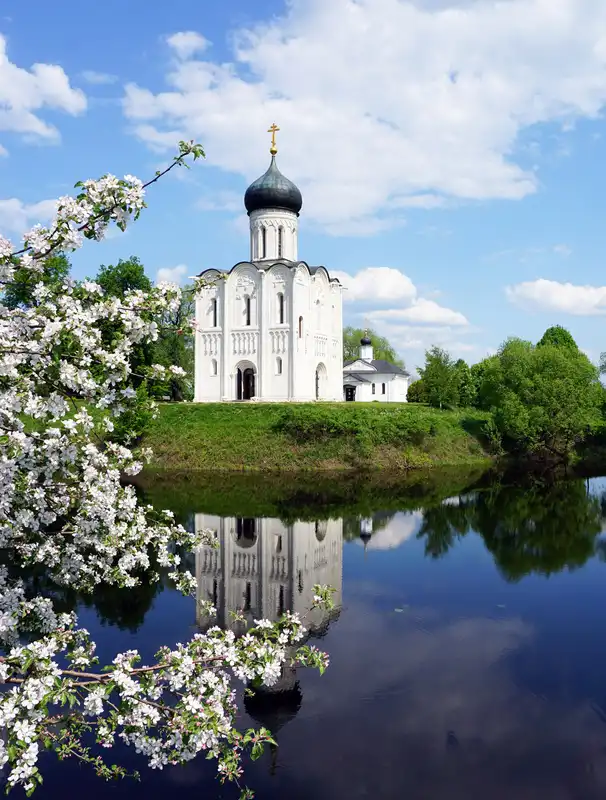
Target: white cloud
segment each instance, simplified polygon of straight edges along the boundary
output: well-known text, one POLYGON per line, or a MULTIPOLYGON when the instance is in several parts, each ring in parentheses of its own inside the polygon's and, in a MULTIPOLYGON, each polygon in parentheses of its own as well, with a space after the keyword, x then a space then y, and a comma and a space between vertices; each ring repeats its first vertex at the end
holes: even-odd
POLYGON ((166 38, 167 42, 174 51, 178 58, 183 59, 188 59, 197 53, 204 51, 209 45, 208 40, 199 33, 192 31, 178 32, 166 38))
POLYGON ((26 204, 16 198, 0 200, 0 232, 23 234, 34 224, 48 222, 54 214, 56 209, 56 200, 44 200, 34 204, 26 204))
MULTIPOLYGON (((423 515, 421 512, 397 513, 388 523, 385 527, 380 529, 373 534, 367 545, 367 550, 385 550, 396 549, 401 546, 404 542, 416 535, 423 521, 423 515)), ((358 540, 360 544, 362 540, 358 540)))
POLYGON ((356 316, 363 317, 365 325, 370 324, 381 335, 386 337, 399 353, 403 353, 408 363, 413 356, 410 351, 414 351, 414 358, 434 344, 445 347, 458 356, 476 351, 476 345, 460 340, 459 334, 469 334, 474 330, 462 313, 439 304, 433 300, 420 296, 417 287, 407 275, 398 269, 389 267, 368 267, 352 275, 342 271, 331 270, 331 276, 339 279, 346 289, 343 295, 345 301, 354 304, 356 316))
POLYGON ((506 288, 507 297, 512 302, 528 310, 535 310, 554 311, 581 316, 606 315, 606 286, 577 285, 570 283, 563 283, 546 279, 539 279, 534 281, 524 282, 506 288))
POLYGON ((405 0, 290 0, 283 15, 235 32, 232 61, 192 60, 193 49, 207 44, 197 32, 176 34, 168 41, 183 60, 171 64, 166 90, 156 93, 132 84, 126 87, 124 109, 138 137, 157 146, 164 130, 182 130, 188 138, 201 139, 207 148, 209 164, 253 178, 265 168, 268 143, 267 126, 275 119, 279 126, 280 167, 303 188, 305 216, 325 226, 392 215, 394 206, 431 205, 450 199, 521 198, 537 190, 537 173, 515 162, 519 133, 541 123, 566 125, 578 118, 597 118, 606 100, 606 4, 597 0, 512 0, 505 2, 413 2, 405 0))
POLYGON ((6 38, 0 34, 0 132, 5 131, 31 136, 50 142, 56 142, 60 138, 58 130, 35 113, 44 108, 61 111, 73 115, 84 112, 87 106, 86 96, 81 90, 72 88, 67 75, 60 66, 48 64, 34 64, 29 71, 10 62, 7 53, 6 38))
POLYGON ((354 275, 341 271, 331 271, 331 277, 336 278, 345 286, 346 290, 343 295, 345 301, 377 301, 412 300, 416 297, 417 291, 411 279, 398 269, 387 267, 367 267, 354 275))
POLYGON ((158 269, 156 280, 157 283, 167 282, 172 283, 181 284, 186 276, 188 271, 187 265, 178 265, 171 268, 162 268, 158 269))
POLYGON ((119 79, 116 75, 90 70, 84 70, 81 74, 82 78, 88 83, 95 85, 106 85, 115 83, 119 79))
POLYGON ((469 323, 465 316, 461 313, 439 305, 435 301, 422 298, 417 298, 410 307, 402 309, 390 309, 375 311, 368 315, 374 319, 379 319, 396 322, 400 321, 408 323, 438 325, 467 326, 469 323))

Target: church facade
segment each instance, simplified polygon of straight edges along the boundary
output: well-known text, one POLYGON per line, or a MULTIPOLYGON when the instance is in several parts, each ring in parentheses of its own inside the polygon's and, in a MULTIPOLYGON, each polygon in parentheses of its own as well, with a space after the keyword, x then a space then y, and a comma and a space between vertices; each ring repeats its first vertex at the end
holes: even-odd
POLYGON ((250 230, 250 258, 235 265, 229 271, 207 270, 199 274, 203 281, 196 298, 195 368, 195 403, 244 400, 277 401, 343 400, 342 285, 322 266, 311 266, 298 258, 298 222, 303 200, 299 189, 279 171, 276 163, 275 126, 272 126, 271 162, 268 170, 247 189, 244 199, 250 230))

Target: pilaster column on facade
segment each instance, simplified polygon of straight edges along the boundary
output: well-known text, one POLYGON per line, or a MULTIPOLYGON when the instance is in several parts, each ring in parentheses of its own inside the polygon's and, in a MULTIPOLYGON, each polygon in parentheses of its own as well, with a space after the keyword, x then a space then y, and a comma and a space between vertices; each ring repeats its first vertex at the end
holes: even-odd
POLYGON ((221 397, 223 401, 234 400, 234 382, 230 377, 230 345, 231 323, 229 313, 229 298, 230 280, 229 277, 222 281, 220 298, 221 302, 222 343, 221 356, 221 397))
POLYGON ((292 400, 295 395, 295 363, 297 355, 298 333, 298 319, 295 319, 295 300, 296 284, 295 275, 293 272, 290 277, 290 287, 288 309, 289 332, 287 349, 288 355, 288 400, 292 400))
POLYGON ((195 401, 199 402, 203 398, 201 397, 202 391, 202 335, 201 331, 202 323, 202 299, 200 294, 197 294, 195 304, 195 317, 196 321, 195 336, 195 351, 194 355, 195 359, 194 370, 195 401))
POLYGON ((260 270, 260 279, 257 285, 259 294, 257 301, 258 324, 259 334, 259 343, 257 357, 257 385, 255 391, 257 398, 265 399, 266 392, 265 387, 270 385, 269 376, 267 381, 266 379, 267 369, 270 362, 269 355, 266 351, 269 345, 267 331, 267 316, 268 312, 267 303, 267 293, 265 289, 267 272, 260 270))

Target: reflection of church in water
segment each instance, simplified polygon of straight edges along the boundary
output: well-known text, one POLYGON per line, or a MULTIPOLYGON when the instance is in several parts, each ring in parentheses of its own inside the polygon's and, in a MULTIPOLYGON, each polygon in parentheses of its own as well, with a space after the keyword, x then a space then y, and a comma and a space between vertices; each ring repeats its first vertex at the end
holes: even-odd
MULTIPOLYGON (((204 545, 195 553, 197 588, 197 623, 203 630, 216 624, 242 634, 247 628, 244 624, 233 619, 229 612, 243 611, 248 626, 253 626, 256 619, 276 620, 287 610, 300 614, 309 637, 322 637, 332 620, 338 616, 342 600, 342 574, 343 520, 327 520, 287 524, 276 518, 224 518, 198 513, 195 520, 196 531, 212 530, 219 541, 219 549, 204 545), (335 608, 331 611, 318 608, 311 610, 314 584, 328 585, 336 590, 333 596, 335 608), (212 619, 200 613, 200 602, 210 600, 217 610, 217 617, 212 619)), ((244 698, 245 709, 254 722, 269 729, 275 737, 281 728, 297 715, 303 699, 295 668, 285 664, 280 680, 272 688, 262 687, 244 698)), ((271 746, 271 771, 275 768, 278 755, 277 748, 271 746)))
POLYGON ((217 619, 209 619, 198 612, 197 622, 202 629, 214 624, 239 632, 243 626, 232 619, 230 612, 242 611, 250 627, 256 619, 276 620, 287 610, 306 616, 304 625, 312 635, 321 635, 335 614, 321 609, 311 609, 314 584, 328 585, 336 590, 333 597, 336 610, 341 606, 343 527, 342 520, 285 523, 275 518, 225 518, 197 513, 195 522, 197 531, 212 530, 219 540, 219 548, 203 546, 196 553, 197 603, 210 600, 217 609, 217 619))

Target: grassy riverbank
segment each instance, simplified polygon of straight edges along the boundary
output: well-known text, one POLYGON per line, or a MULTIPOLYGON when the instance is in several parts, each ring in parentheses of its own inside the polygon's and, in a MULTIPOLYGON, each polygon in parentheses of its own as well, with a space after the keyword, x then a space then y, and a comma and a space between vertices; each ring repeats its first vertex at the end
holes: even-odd
POLYGON ((258 404, 161 404, 157 419, 152 422, 142 442, 154 450, 153 468, 173 470, 274 471, 376 469, 394 470, 480 463, 488 461, 491 456, 482 435, 483 423, 488 415, 472 409, 442 411, 415 404, 258 404))

